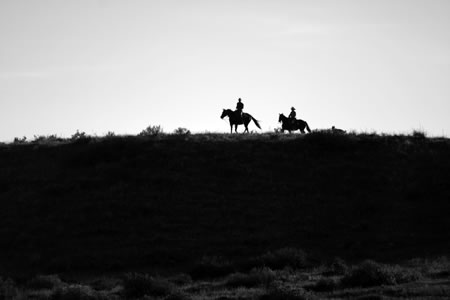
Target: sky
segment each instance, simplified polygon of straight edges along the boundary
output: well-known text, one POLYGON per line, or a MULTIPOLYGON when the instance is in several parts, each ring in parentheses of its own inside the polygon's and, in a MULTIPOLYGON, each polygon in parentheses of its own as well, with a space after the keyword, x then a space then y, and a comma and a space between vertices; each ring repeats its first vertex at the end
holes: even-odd
POLYGON ((228 120, 219 119, 223 108, 234 109, 238 98, 242 98, 246 111, 261 122, 262 131, 250 123, 250 130, 261 132, 271 131, 279 127, 278 113, 289 114, 291 106, 296 107, 297 117, 307 121, 312 129, 326 129, 334 126, 347 130, 384 133, 410 133, 414 130, 424 131, 430 136, 450 136, 450 1, 443 0, 205 0, 0 0, 0 141, 10 141, 15 137, 56 134, 68 138, 78 130, 93 135, 103 135, 110 131, 119 134, 137 134, 149 125, 160 125, 168 134, 180 126, 195 132, 229 132, 228 120))

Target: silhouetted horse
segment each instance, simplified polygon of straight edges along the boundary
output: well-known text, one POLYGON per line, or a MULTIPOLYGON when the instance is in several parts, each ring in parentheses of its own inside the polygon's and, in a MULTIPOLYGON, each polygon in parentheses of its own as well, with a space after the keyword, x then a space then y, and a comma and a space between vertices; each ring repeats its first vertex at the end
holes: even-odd
POLYGON ((305 127, 308 132, 311 132, 307 122, 300 119, 295 119, 295 121, 293 121, 282 114, 281 115, 280 113, 278 122, 282 122, 282 127, 281 129, 283 133, 285 131, 283 130, 288 130, 290 134, 291 132, 292 131, 299 130, 302 132, 300 133, 305 133, 305 127))
POLYGON ((231 133, 233 132, 233 124, 235 127, 235 131, 237 134, 237 126, 243 124, 245 127, 244 133, 249 132, 248 129, 248 125, 252 119, 256 125, 260 130, 261 128, 257 120, 249 114, 247 113, 243 113, 242 115, 242 119, 238 113, 230 109, 223 109, 223 111, 221 117, 222 119, 227 116, 228 116, 230 125, 231 133))

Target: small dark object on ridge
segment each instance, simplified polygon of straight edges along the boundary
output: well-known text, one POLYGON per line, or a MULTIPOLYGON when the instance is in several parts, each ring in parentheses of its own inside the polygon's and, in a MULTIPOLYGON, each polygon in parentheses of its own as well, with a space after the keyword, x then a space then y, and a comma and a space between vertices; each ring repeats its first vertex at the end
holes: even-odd
POLYGON ((346 131, 342 129, 336 128, 334 127, 336 126, 332 126, 331 132, 332 131, 334 133, 346 133, 346 131))

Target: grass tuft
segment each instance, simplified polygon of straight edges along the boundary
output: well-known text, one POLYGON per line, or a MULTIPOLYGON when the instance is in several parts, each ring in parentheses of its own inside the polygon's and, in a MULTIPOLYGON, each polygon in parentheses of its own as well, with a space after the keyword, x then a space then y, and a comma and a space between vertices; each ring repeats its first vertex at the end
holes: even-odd
POLYGON ((426 138, 426 132, 421 130, 413 130, 412 135, 413 138, 417 140, 425 140, 426 138))

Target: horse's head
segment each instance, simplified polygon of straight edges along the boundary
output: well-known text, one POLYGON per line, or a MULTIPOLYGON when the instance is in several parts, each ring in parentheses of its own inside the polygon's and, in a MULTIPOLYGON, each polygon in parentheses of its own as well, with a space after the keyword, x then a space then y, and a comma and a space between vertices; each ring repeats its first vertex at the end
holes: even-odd
POLYGON ((286 117, 281 113, 280 112, 278 122, 282 122, 286 117))
POLYGON ((233 113, 233 111, 229 109, 223 109, 223 111, 221 115, 221 117, 222 119, 227 116, 230 117, 233 113))

